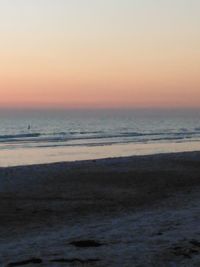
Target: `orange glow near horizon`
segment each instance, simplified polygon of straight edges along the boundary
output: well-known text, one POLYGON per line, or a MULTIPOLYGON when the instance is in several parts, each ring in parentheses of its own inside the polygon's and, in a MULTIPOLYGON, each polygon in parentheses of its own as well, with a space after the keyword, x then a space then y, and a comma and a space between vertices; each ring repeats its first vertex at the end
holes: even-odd
POLYGON ((109 4, 103 0, 101 4, 96 4, 89 0, 85 1, 89 4, 85 6, 78 0, 73 4, 63 0, 53 1, 41 0, 41 4, 31 0, 19 0, 18 5, 10 1, 6 4, 0 4, 0 16, 4 23, 0 28, 1 33, 0 54, 0 107, 49 108, 53 107, 68 108, 102 108, 175 107, 200 107, 200 55, 199 51, 200 41, 200 18, 197 11, 200 6, 197 1, 192 0, 189 7, 185 3, 180 7, 181 1, 177 0, 173 1, 173 8, 166 3, 150 5, 149 0, 143 0, 135 6, 131 1, 110 0, 109 4))

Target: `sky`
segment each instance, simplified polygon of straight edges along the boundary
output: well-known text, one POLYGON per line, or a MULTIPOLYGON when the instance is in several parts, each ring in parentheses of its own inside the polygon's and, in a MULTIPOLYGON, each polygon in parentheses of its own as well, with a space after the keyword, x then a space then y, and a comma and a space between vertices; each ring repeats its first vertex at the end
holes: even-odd
POLYGON ((187 107, 200 107, 200 0, 72 0, 0 0, 0 108, 8 107, 37 108, 133 108, 152 107, 156 108, 187 107))

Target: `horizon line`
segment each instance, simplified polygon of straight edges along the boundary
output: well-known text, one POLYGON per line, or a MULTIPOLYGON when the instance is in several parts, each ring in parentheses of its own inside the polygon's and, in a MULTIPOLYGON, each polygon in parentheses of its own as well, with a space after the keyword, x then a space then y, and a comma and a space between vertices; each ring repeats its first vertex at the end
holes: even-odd
POLYGON ((146 107, 73 107, 55 107, 51 106, 53 107, 0 107, 0 111, 44 111, 83 111, 95 110, 99 111, 108 110, 123 110, 121 111, 132 110, 200 110, 200 107, 194 106, 195 107, 190 106, 180 107, 181 106, 173 107, 150 107, 152 106, 146 107))

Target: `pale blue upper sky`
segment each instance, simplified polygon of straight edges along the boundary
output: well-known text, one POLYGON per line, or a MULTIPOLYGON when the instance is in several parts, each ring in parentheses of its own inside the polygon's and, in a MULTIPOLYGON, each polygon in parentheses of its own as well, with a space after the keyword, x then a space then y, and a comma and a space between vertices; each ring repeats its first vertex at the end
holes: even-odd
POLYGON ((167 30, 176 31, 179 26, 180 31, 190 28, 191 31, 199 29, 200 23, 200 0, 0 0, 0 23, 1 30, 24 30, 29 29, 61 30, 63 29, 71 31, 82 30, 88 29, 92 35, 97 31, 109 31, 120 32, 120 30, 133 30, 135 29, 145 31, 167 30))

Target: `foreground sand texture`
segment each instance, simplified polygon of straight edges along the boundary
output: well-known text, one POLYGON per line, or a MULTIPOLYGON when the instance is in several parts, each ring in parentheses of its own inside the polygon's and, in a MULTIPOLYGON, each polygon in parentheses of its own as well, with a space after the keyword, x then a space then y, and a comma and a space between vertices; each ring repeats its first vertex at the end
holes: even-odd
POLYGON ((6 168, 0 168, 0 266, 47 266, 51 267, 68 266, 120 266, 155 267, 200 266, 200 152, 145 156, 80 162, 6 168))

